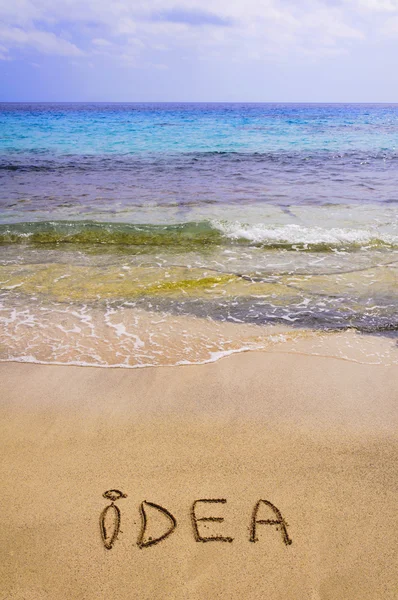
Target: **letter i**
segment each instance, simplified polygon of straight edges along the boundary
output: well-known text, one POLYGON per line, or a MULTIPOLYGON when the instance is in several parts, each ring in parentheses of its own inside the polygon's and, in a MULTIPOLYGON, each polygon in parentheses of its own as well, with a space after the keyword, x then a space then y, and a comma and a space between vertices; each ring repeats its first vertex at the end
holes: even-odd
POLYGON ((101 535, 105 548, 109 550, 111 549, 118 536, 120 528, 121 515, 120 510, 114 503, 118 499, 127 497, 127 495, 118 490, 108 490, 103 495, 103 497, 111 500, 111 504, 105 507, 101 513, 100 518, 100 527, 101 535))

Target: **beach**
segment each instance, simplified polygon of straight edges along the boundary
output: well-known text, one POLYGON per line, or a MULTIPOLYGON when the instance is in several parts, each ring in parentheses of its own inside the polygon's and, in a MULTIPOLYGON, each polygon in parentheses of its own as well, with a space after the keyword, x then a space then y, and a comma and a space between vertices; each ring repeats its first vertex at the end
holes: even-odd
POLYGON ((0 103, 0 471, 1 491, 0 600, 396 600, 398 585, 397 567, 398 331, 397 106, 393 104, 113 103, 0 103))
MULTIPOLYGON (((20 600, 79 598, 98 600, 104 598, 182 599, 235 598, 388 600, 395 598, 398 581, 395 565, 397 550, 397 421, 398 373, 395 365, 372 365, 325 356, 310 356, 304 351, 290 355, 287 345, 283 353, 247 352, 204 365, 134 369, 112 369, 12 363, 0 363, 2 387, 1 425, 2 543, 0 552, 1 598, 20 600), (104 547, 99 517, 111 501, 102 496, 107 490, 119 490, 128 496, 115 501, 120 510, 120 530, 110 550, 104 547), (291 544, 286 542, 281 524, 255 524, 257 542, 250 541, 254 510, 259 500, 267 501, 280 512, 291 544), (136 545, 143 525, 139 510, 144 500, 147 511, 146 540, 155 539, 169 529, 170 522, 148 502, 171 512, 177 525, 167 538, 141 549, 136 545), (192 516, 193 502, 206 499, 227 501, 196 504, 196 518, 216 517, 225 521, 196 521, 201 537, 233 538, 233 542, 195 540, 192 516)), ((269 504, 259 506, 256 520, 278 520, 269 504)), ((371 337, 372 345, 381 346, 385 341, 371 337)), ((324 355, 331 342, 325 341, 324 355)))

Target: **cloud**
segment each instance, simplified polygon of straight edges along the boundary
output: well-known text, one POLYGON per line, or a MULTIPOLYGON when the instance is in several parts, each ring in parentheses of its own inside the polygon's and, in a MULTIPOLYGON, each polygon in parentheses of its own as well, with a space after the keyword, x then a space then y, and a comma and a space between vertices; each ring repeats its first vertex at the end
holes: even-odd
POLYGON ((9 60, 10 60, 10 57, 9 57, 7 48, 1 45, 0 46, 0 60, 4 61, 9 60))
POLYGON ((0 30, 0 41, 5 47, 7 52, 14 48, 20 48, 29 47, 46 54, 69 56, 80 56, 84 54, 77 46, 70 42, 57 36, 53 32, 41 31, 34 29, 25 30, 17 27, 2 27, 0 30))
POLYGON ((180 7, 170 9, 158 12, 151 15, 151 19, 154 21, 162 21, 174 23, 181 23, 192 26, 204 26, 208 25, 217 26, 229 26, 232 24, 232 20, 228 17, 224 17, 209 11, 197 9, 192 9, 180 7))
POLYGON ((97 46, 105 47, 113 45, 107 40, 102 38, 96 38, 92 40, 92 43, 97 46))
POLYGON ((357 5, 359 10, 363 10, 381 13, 383 12, 390 13, 398 12, 398 0, 356 0, 354 6, 357 5))
MULTIPOLYGON (((0 44, 4 47, 1 51, 3 56, 13 57, 17 49, 19 57, 24 49, 31 49, 43 53, 86 58, 91 54, 137 65, 150 61, 167 65, 167 53, 210 59, 221 57, 227 61, 270 60, 313 55, 315 61, 324 56, 347 52, 355 45, 364 44, 368 38, 381 41, 387 29, 387 22, 398 13, 398 0, 294 0, 179 0, 118 0, 114 2, 102 0, 0 0, 0 44)), ((395 25, 389 29, 391 36, 395 30, 395 25)))
POLYGON ((385 25, 384 30, 384 34, 389 37, 393 38, 398 36, 398 16, 393 16, 395 17, 390 18, 386 24, 385 25))

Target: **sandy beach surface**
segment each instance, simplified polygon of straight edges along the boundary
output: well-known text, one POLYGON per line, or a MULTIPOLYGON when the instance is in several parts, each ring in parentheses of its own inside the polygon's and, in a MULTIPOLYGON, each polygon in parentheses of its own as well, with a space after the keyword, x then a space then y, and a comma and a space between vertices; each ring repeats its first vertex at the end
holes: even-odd
MULTIPOLYGON (((398 445, 398 365, 368 365, 331 357, 300 354, 248 352, 205 365, 128 370, 8 363, 1 363, 1 491, 0 600, 124 599, 161 600, 261 599, 284 600, 396 600, 398 585, 397 461, 398 445), (102 497, 107 490, 119 490, 128 496, 114 501, 120 512, 120 531, 107 550, 101 535, 100 516, 112 500, 102 497), (232 543, 224 540, 201 541, 209 537, 233 538, 232 543), (145 500, 146 527, 143 533, 142 504, 145 500), (173 529, 164 540, 149 544, 173 529), (196 500, 223 500, 227 502, 200 502, 196 500), (166 509, 172 518, 152 505, 166 509)), ((116 509, 109 509, 104 518, 107 540, 117 526, 116 509)))

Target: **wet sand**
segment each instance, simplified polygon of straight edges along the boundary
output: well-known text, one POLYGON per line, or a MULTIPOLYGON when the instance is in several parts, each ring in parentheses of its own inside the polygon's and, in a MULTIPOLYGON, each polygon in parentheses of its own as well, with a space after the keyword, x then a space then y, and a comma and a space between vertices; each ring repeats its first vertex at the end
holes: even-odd
MULTIPOLYGON (((0 364, 1 390, 1 490, 0 600, 87 599, 207 600, 211 599, 394 600, 398 587, 397 458, 398 446, 398 366, 369 365, 325 356, 308 356, 304 354, 249 352, 206 365, 131 370, 7 363, 0 364), (137 545, 142 528, 140 506, 143 501, 157 504, 172 513, 177 525, 167 539, 140 549, 137 545), (121 517, 120 530, 111 550, 104 548, 100 527, 100 513, 112 502, 102 494, 114 488, 128 495, 116 501, 121 517), (253 512, 258 500, 266 500, 280 511, 283 524, 254 524, 257 542, 249 541, 253 533, 253 512), (195 518, 218 517, 225 521, 196 521, 200 537, 234 538, 232 542, 195 540, 191 506, 197 499, 223 499, 226 503, 197 503, 195 518), (285 544, 284 525, 292 544, 285 544)), ((170 527, 172 521, 147 504, 146 541, 153 541, 170 527)), ((256 520, 275 520, 277 513, 262 502, 256 520)))

